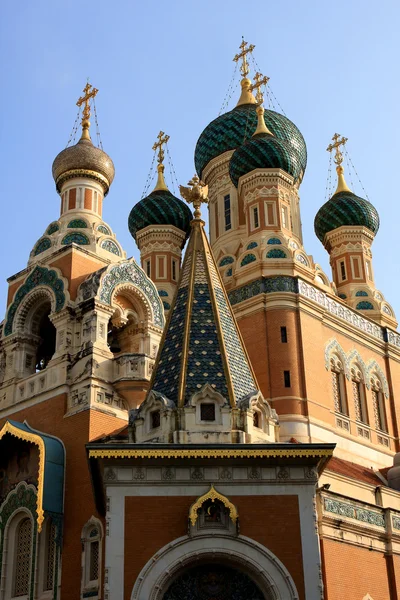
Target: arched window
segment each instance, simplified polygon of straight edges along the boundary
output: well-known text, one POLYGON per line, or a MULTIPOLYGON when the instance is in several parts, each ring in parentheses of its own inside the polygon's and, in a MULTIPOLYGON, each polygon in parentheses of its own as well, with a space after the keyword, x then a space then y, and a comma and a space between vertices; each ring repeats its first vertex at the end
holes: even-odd
POLYGON ((371 380, 372 397, 373 407, 375 426, 377 430, 384 432, 388 432, 388 430, 386 414, 384 398, 384 394, 382 388, 382 384, 377 376, 373 376, 371 380))
POLYGON ((348 416, 348 410, 346 392, 345 378, 344 371, 344 367, 340 359, 335 355, 331 357, 330 365, 331 367, 332 387, 334 403, 334 407, 335 411, 344 415, 348 416))
POLYGON ((52 519, 47 519, 42 532, 40 535, 40 548, 39 587, 40 593, 45 592, 52 591, 57 580, 55 569, 56 569, 56 555, 57 549, 55 540, 56 538, 56 525, 52 519))
POLYGON ((13 518, 7 532, 7 549, 5 571, 5 598, 27 598, 29 593, 32 568, 32 556, 33 526, 31 518, 24 512, 19 512, 13 518))
POLYGON ((82 563, 82 593, 83 597, 95 597, 100 591, 101 567, 102 549, 101 544, 103 533, 103 529, 100 521, 93 516, 85 526, 82 533, 82 546, 83 550, 82 563))
POLYGON ((366 403, 365 384, 361 370, 360 370, 356 364, 351 370, 352 386, 356 420, 363 423, 368 424, 368 415, 366 403))

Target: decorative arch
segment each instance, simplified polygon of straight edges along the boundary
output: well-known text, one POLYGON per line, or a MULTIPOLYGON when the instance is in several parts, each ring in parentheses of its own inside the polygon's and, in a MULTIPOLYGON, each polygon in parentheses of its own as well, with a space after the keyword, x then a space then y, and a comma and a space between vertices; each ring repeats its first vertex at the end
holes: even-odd
POLYGON ((203 505, 203 504, 209 500, 215 503, 215 500, 219 500, 229 511, 229 515, 232 522, 236 523, 238 519, 238 513, 237 509, 234 504, 229 501, 227 497, 221 494, 214 488, 213 484, 211 484, 210 490, 203 495, 198 498, 191 506, 189 512, 189 519, 193 527, 195 525, 198 518, 198 511, 203 505))
POLYGON ((346 354, 343 349, 339 343, 336 339, 333 339, 329 342, 328 342, 325 348, 325 366, 326 370, 330 370, 330 363, 332 355, 336 354, 341 360, 346 377, 349 379, 349 372, 346 354))
POLYGON ((104 239, 101 243, 100 247, 105 250, 118 256, 121 256, 121 251, 119 247, 114 241, 109 239, 104 239))
POLYGON ((361 301, 356 305, 356 309, 361 310, 374 310, 374 307, 372 303, 368 301, 361 301))
POLYGON ((43 237, 36 244, 33 252, 34 256, 36 256, 50 248, 52 244, 50 239, 47 237, 43 237))
POLYGON ((253 249, 257 247, 258 247, 258 243, 256 241, 252 241, 247 245, 246 249, 249 250, 253 249))
POLYGON ((256 256, 252 253, 248 253, 241 259, 240 266, 241 267, 245 266, 257 260, 256 256))
POLYGON ((150 320, 154 322, 159 327, 163 328, 165 323, 164 311, 163 306, 156 287, 152 281, 146 276, 143 270, 133 259, 126 261, 122 261, 115 265, 110 265, 101 277, 100 284, 97 293, 100 301, 111 306, 114 292, 118 286, 125 285, 130 285, 136 288, 138 294, 146 304, 151 307, 151 311, 152 315, 150 320))
POLYGON ((230 256, 225 256, 219 261, 219 265, 217 266, 221 267, 234 263, 235 261, 234 257, 230 256))
POLYGON ((106 235, 111 235, 111 232, 109 228, 103 224, 101 224, 97 227, 97 231, 98 231, 106 235))
POLYGON ((71 229, 80 228, 88 228, 88 225, 86 221, 82 219, 73 219, 68 223, 67 228, 73 228, 71 229))
POLYGON ((16 313, 14 330, 17 332, 28 331, 35 334, 37 333, 36 328, 37 323, 34 322, 34 318, 40 311, 41 307, 48 306, 49 302, 51 306, 51 311, 53 311, 55 301, 54 294, 47 287, 38 287, 30 293, 27 296, 20 305, 16 313))
POLYGON ((273 250, 269 250, 266 254, 266 258, 287 258, 286 254, 283 250, 279 249, 271 249, 273 250))
POLYGON ((125 309, 121 304, 121 301, 124 297, 132 303, 133 307, 137 309, 140 320, 153 321, 153 313, 151 305, 148 298, 144 295, 142 291, 132 284, 126 283, 125 284, 121 284, 115 287, 112 294, 111 303, 112 307, 116 306, 122 313, 129 312, 129 308, 125 309))
POLYGON ((93 515, 83 527, 81 534, 82 551, 81 578, 81 594, 85 597, 97 597, 101 586, 102 558, 102 541, 104 537, 104 532, 102 524, 100 520, 93 515))
POLYGON ((282 243, 282 242, 279 238, 275 237, 268 238, 267 245, 281 245, 282 243))
POLYGON ((148 561, 139 574, 132 590, 131 600, 162 600, 170 584, 180 571, 211 560, 214 564, 219 562, 238 569, 248 574, 260 589, 267 600, 298 600, 299 596, 290 573, 277 557, 268 549, 252 539, 241 535, 235 536, 214 531, 212 537, 212 547, 210 543, 210 536, 206 533, 191 537, 187 536, 179 538, 163 547, 148 561))
POLYGON ((358 351, 354 349, 348 354, 347 359, 347 369, 350 374, 351 370, 351 369, 353 365, 357 364, 362 374, 364 382, 367 383, 366 372, 366 365, 358 351))
POLYGON ((40 266, 36 266, 32 272, 18 289, 8 310, 4 330, 4 336, 8 336, 12 333, 15 316, 19 307, 26 296, 36 288, 40 286, 44 286, 51 289, 53 296, 52 312, 59 312, 64 306, 69 296, 63 279, 58 274, 56 270, 40 266))
POLYGON ((80 245, 89 245, 90 243, 89 239, 85 234, 77 232, 73 232, 66 235, 62 240, 61 244, 64 245, 68 245, 74 243, 80 245))
POLYGON ((371 379, 374 373, 376 374, 378 379, 381 381, 382 387, 384 393, 386 398, 390 397, 389 396, 389 389, 387 380, 385 375, 382 369, 377 362, 373 358, 366 364, 366 383, 368 390, 371 385, 371 379))

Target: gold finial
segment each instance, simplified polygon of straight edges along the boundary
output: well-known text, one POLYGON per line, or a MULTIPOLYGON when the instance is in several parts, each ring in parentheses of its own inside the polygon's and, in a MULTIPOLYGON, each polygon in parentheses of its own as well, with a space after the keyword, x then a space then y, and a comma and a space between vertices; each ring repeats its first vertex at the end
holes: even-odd
POLYGON ((255 104, 256 100, 251 92, 251 81, 247 77, 249 70, 249 65, 247 59, 247 55, 253 51, 255 47, 254 45, 249 45, 247 48, 247 43, 242 37, 242 42, 240 46, 241 52, 235 55, 233 59, 235 62, 242 61, 240 68, 243 78, 241 82, 242 91, 237 106, 245 104, 255 104))
POLYGON ((260 72, 256 72, 255 76, 254 77, 254 82, 251 86, 250 89, 252 92, 256 89, 257 90, 256 95, 256 100, 258 104, 262 104, 264 100, 263 94, 260 87, 267 84, 270 78, 266 76, 263 76, 260 72))
POLYGON ((91 87, 93 86, 88 82, 83 90, 84 96, 80 97, 76 103, 79 108, 84 104, 85 104, 82 115, 82 134, 81 139, 86 139, 90 140, 89 130, 90 124, 89 118, 90 116, 90 107, 89 100, 95 97, 99 90, 91 87))
POLYGON ((158 162, 157 169, 158 173, 157 182, 155 187, 153 191, 168 190, 164 177, 164 167, 163 163, 165 154, 164 155, 163 145, 167 143, 171 136, 165 134, 163 131, 160 131, 157 137, 158 141, 155 142, 152 148, 154 151, 158 151, 157 162, 158 162))
POLYGON ((338 183, 336 191, 334 192, 335 194, 341 192, 346 191, 350 192, 351 191, 347 185, 343 174, 344 170, 342 165, 343 159, 343 155, 340 150, 340 146, 344 146, 348 139, 342 136, 340 140, 340 134, 336 133, 332 138, 333 142, 327 147, 327 151, 332 152, 334 149, 335 151, 334 161, 336 165, 336 169, 338 177, 338 183))
POLYGON ((180 192, 182 197, 189 203, 193 203, 194 209, 194 219, 199 220, 201 219, 201 213, 200 208, 202 203, 207 204, 209 200, 208 197, 208 185, 201 181, 197 175, 194 175, 192 179, 188 183, 188 187, 180 186, 180 192))
POLYGON ((239 62, 237 61, 242 60, 242 64, 241 64, 240 68, 243 78, 246 78, 249 72, 249 66, 247 60, 247 54, 252 52, 256 46, 251 45, 247 48, 246 47, 248 43, 242 38, 242 42, 240 46, 241 52, 235 55, 233 59, 234 62, 239 62))

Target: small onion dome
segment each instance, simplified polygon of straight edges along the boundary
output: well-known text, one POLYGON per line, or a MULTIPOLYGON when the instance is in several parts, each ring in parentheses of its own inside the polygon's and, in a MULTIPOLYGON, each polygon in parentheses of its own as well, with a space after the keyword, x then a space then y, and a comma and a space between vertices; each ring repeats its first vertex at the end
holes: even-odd
POLYGON ((132 208, 128 220, 128 226, 131 234, 135 241, 138 232, 146 227, 150 225, 171 225, 185 232, 187 239, 190 229, 190 224, 193 218, 192 212, 186 203, 176 197, 170 192, 165 184, 163 176, 164 166, 158 164, 158 181, 155 189, 146 197, 141 200, 132 208))
MULTIPOLYGON (((254 134, 257 124, 257 104, 239 104, 232 110, 218 117, 207 126, 201 134, 197 142, 195 152, 195 164, 197 172, 200 178, 207 164, 213 159, 230 150, 235 150, 254 134)), ((307 160, 307 150, 303 136, 296 126, 286 117, 272 110, 265 110, 264 116, 266 125, 276 139, 286 142, 292 153, 297 154, 297 169, 295 173, 295 180, 302 179, 306 168, 307 160)))
POLYGON ((367 228, 375 234, 376 234, 379 228, 379 216, 377 210, 369 201, 357 196, 349 190, 337 191, 320 209, 317 214, 314 221, 314 226, 315 232, 320 241, 323 243, 326 234, 342 226, 362 226, 367 228))
POLYGON ((73 146, 66 148, 58 154, 53 163, 52 172, 56 185, 57 191, 60 192, 63 183, 69 179, 77 177, 88 177, 96 180, 100 182, 104 189, 104 195, 107 195, 110 186, 114 178, 115 172, 113 161, 103 150, 94 146, 89 136, 88 129, 84 129, 82 136, 78 143, 73 146))

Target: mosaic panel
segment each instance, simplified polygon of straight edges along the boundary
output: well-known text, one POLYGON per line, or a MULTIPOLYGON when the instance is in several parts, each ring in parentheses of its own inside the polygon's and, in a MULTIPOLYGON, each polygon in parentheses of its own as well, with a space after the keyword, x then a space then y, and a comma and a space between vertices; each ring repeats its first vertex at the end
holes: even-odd
POLYGON ((111 240, 104 240, 101 244, 101 248, 105 249, 105 250, 114 254, 118 256, 122 256, 119 248, 115 242, 111 240))
POLYGON ((257 260, 255 255, 253 254, 249 254, 245 255, 240 264, 241 267, 245 266, 257 260))
POLYGON ((258 246, 257 242, 253 241, 248 244, 246 249, 249 250, 253 249, 254 248, 258 247, 258 246))
POLYGON ((392 518, 393 528, 399 530, 400 530, 400 517, 393 516, 392 518))
POLYGON ((268 245, 281 245, 282 243, 280 239, 278 238, 276 238, 272 237, 274 238, 269 238, 269 240, 267 242, 268 245))
POLYGON ((234 262, 234 258, 230 256, 225 256, 227 257, 224 257, 220 260, 219 265, 221 267, 225 266, 234 262))
POLYGON ((367 297, 368 295, 368 293, 366 291, 362 290, 358 290, 355 294, 356 297, 367 297))
POLYGON ((164 290, 158 290, 158 293, 160 297, 168 297, 168 292, 164 290))
POLYGON ((68 223, 67 228, 74 228, 72 229, 81 228, 88 228, 87 222, 82 219, 75 219, 73 220, 72 220, 68 223))
POLYGON ((373 304, 367 301, 361 301, 356 305, 356 309, 363 310, 372 310, 374 309, 373 304))
POLYGON ((55 303, 55 312, 60 311, 63 307, 65 302, 64 285, 63 281, 58 278, 56 271, 48 269, 44 267, 37 266, 28 277, 23 285, 22 284, 16 293, 13 301, 8 310, 4 331, 5 336, 10 335, 12 332, 13 323, 17 309, 27 294, 32 291, 35 287, 43 285, 50 287, 54 293, 56 302, 55 303))
POLYGON ((163 303, 164 309, 168 310, 172 307, 171 306, 167 301, 163 300, 162 303, 163 303))
POLYGON ((257 295, 264 293, 271 293, 281 291, 294 293, 298 293, 298 282, 296 278, 288 276, 273 276, 275 277, 264 278, 256 280, 232 291, 228 294, 231 305, 234 305, 257 295))
POLYGON ((106 235, 111 235, 111 231, 104 225, 102 224, 97 227, 97 231, 98 231, 106 235))
POLYGON ((232 276, 233 270, 232 272, 232 268, 228 268, 230 269, 227 269, 226 274, 225 272, 226 276, 232 276))
POLYGON ((126 261, 118 264, 112 267, 109 272, 104 275, 99 293, 99 297, 100 301, 110 305, 112 294, 116 286, 125 283, 131 283, 137 286, 147 297, 152 307, 154 316, 154 323, 160 327, 163 327, 165 322, 162 304, 156 288, 153 282, 147 277, 142 269, 133 261, 126 261))
POLYGON ((73 233, 67 234, 63 239, 61 243, 63 245, 68 245, 74 243, 80 245, 88 245, 90 244, 89 240, 85 234, 75 232, 73 233))
POLYGON ((286 258, 286 254, 283 250, 279 249, 272 249, 268 251, 266 255, 266 258, 286 258))
POLYGON ((51 224, 50 224, 46 232, 47 235, 50 235, 58 231, 59 231, 59 226, 57 223, 53 223, 51 224))
POLYGON ((42 238, 37 244, 35 247, 34 254, 35 256, 43 252, 51 247, 51 240, 48 238, 42 238))
POLYGON ((354 519, 373 525, 380 527, 385 527, 385 523, 384 516, 377 512, 361 508, 348 503, 335 500, 328 498, 324 498, 324 508, 326 512, 330 512, 342 516, 354 519))

